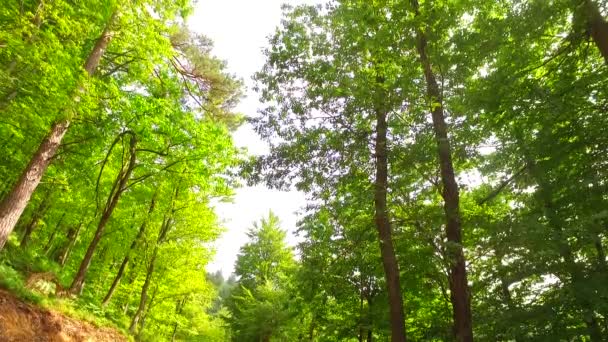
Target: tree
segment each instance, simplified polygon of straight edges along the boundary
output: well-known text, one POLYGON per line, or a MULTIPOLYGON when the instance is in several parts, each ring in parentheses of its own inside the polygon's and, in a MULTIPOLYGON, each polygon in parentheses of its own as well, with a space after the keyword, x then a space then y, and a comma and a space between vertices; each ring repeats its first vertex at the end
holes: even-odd
POLYGON ((335 10, 325 15, 320 8, 304 7, 293 9, 284 25, 271 40, 272 47, 268 49, 268 63, 257 76, 263 100, 269 105, 254 121, 258 132, 272 144, 270 157, 260 161, 261 169, 267 172, 270 185, 281 186, 284 182, 297 177, 297 189, 311 192, 314 196, 324 199, 335 197, 335 184, 356 174, 358 169, 375 169, 374 192, 370 191, 369 201, 375 203, 375 224, 384 267, 390 307, 393 341, 402 341, 406 338, 403 299, 399 278, 399 267, 394 250, 386 197, 391 185, 388 181, 388 161, 391 157, 387 117, 400 111, 404 100, 404 89, 409 86, 408 74, 398 74, 394 72, 403 59, 397 51, 385 50, 395 35, 394 28, 387 24, 382 7, 369 4, 358 6, 336 6, 335 10), (352 21, 368 20, 370 25, 352 26, 352 21), (281 143, 273 143, 272 137, 281 137, 281 143), (370 142, 376 147, 370 154, 370 142))
MULTIPOLYGON (((429 58, 427 48, 427 32, 423 29, 418 29, 416 33, 417 37, 417 49, 425 77, 427 90, 427 99, 432 116, 433 125, 437 146, 440 169, 446 221, 446 234, 451 261, 450 276, 450 293, 454 314, 455 333, 457 341, 473 341, 473 336, 471 310, 465 259, 462 247, 462 230, 459 203, 460 199, 452 158, 452 152, 448 135, 448 130, 445 118, 443 103, 443 97, 429 58)), ((412 7, 417 17, 421 15, 420 8, 417 0, 412 0, 412 7)))
MULTIPOLYGON (((72 115, 71 108, 65 110, 62 119, 53 124, 47 136, 42 142, 15 184, 0 204, 0 250, 4 245, 10 233, 11 233, 40 181, 57 150, 70 124, 72 115)), ((114 34, 112 31, 117 12, 113 12, 109 18, 102 32, 84 64, 84 69, 88 76, 92 77, 96 70, 104 53, 108 46, 114 34)), ((80 93, 83 91, 82 85, 75 91, 74 98, 74 102, 79 102, 80 93)))
POLYGON ((116 324, 139 340, 280 341, 376 341, 380 340, 469 341, 585 340, 602 342, 607 334, 608 292, 607 131, 608 70, 605 49, 606 5, 592 0, 518 1, 409 0, 379 1, 332 0, 321 6, 284 7, 284 20, 267 44, 265 65, 255 77, 264 109, 248 118, 261 137, 270 143, 270 153, 244 162, 230 135, 244 119, 234 108, 242 94, 242 84, 212 52, 212 41, 182 26, 191 9, 189 1, 150 0, 122 3, 113 0, 75 1, 6 0, 0 8, 0 193, 3 198, 4 248, 0 253, 1 285, 28 297, 35 279, 48 279, 60 297, 71 280, 78 295, 63 298, 60 304, 116 324), (237 172, 253 183, 263 181, 271 187, 299 189, 309 198, 297 223, 297 253, 286 244, 287 235, 272 212, 253 225, 230 278, 204 271, 222 227, 212 208, 215 202, 229 199, 238 183, 237 172), (36 170, 34 177, 22 177, 26 165, 36 170))
POLYGON ((88 3, 16 1, 0 6, 3 30, 0 39, 0 60, 5 67, 0 72, 0 109, 5 117, 0 124, 3 153, 0 158, 1 190, 3 195, 10 196, 11 183, 18 181, 18 171, 27 163, 43 136, 59 122, 68 123, 64 137, 58 140, 37 180, 41 185, 19 221, 18 230, 25 233, 23 247, 16 254, 12 237, 3 256, 27 278, 32 271, 56 273, 57 294, 61 295, 67 278, 73 281, 72 291, 79 293, 78 306, 86 305, 91 312, 106 314, 117 322, 138 316, 136 332, 140 337, 154 335, 187 339, 204 333, 212 323, 217 331, 224 331, 217 318, 206 314, 213 292, 205 279, 204 267, 211 257, 210 242, 216 239, 221 229, 209 202, 229 197, 236 182, 232 174, 240 159, 239 151, 233 146, 230 134, 242 121, 234 109, 242 93, 242 82, 226 71, 226 64, 212 55, 210 39, 189 32, 181 26, 190 9, 189 1, 150 1, 117 5, 112 1, 97 1, 88 3), (180 189, 179 207, 168 225, 161 224, 176 187, 180 189), (82 73, 83 59, 96 50, 95 74, 82 73), (160 243, 152 243, 163 226, 168 227, 160 243), (143 306, 138 310, 141 299, 128 296, 136 291, 143 294, 143 306), (158 190, 156 210, 150 210, 150 203, 158 190), (93 45, 105 43, 103 54, 93 45), (184 304, 176 306, 176 297, 184 304))
POLYGON ((289 307, 293 300, 289 293, 289 279, 295 268, 292 250, 285 243, 286 233, 279 228, 279 218, 270 212, 267 217, 254 225, 248 232, 249 241, 240 250, 235 266, 235 274, 239 277, 236 288, 230 296, 228 303, 230 314, 228 321, 232 329, 233 339, 241 341, 269 341, 283 335, 293 315, 289 307))

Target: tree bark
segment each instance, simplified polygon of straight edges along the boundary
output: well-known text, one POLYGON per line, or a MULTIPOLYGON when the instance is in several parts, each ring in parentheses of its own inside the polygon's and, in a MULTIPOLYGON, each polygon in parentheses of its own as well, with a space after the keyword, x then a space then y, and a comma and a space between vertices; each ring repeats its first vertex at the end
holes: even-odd
POLYGON ((364 332, 365 334, 363 323, 364 325, 364 315, 363 308, 364 298, 362 293, 362 289, 360 289, 360 300, 359 319, 359 327, 358 340, 359 342, 363 342, 364 336, 364 332))
POLYGON ((33 214, 33 216, 29 223, 25 228, 24 233, 20 242, 20 246, 23 250, 27 245, 31 235, 37 226, 40 220, 45 214, 49 207, 49 199, 50 195, 47 193, 42 201, 33 214))
POLYGON ((64 266, 78 238, 81 229, 83 225, 81 221, 76 227, 73 227, 68 230, 67 237, 68 240, 67 243, 58 254, 58 258, 57 260, 62 267, 64 266))
POLYGON ((43 140, 38 149, 15 184, 0 204, 0 250, 2 250, 5 244, 28 203, 34 191, 40 182, 41 178, 58 148, 62 139, 66 132, 69 126, 69 121, 63 120, 54 124, 46 138, 43 140))
POLYGON ((315 330, 316 323, 315 325, 316 319, 315 321, 315 316, 313 313, 313 317, 311 321, 308 333, 308 341, 310 342, 314 342, 315 330))
MULTIPOLYGON (((176 309, 176 314, 178 314, 178 315, 182 313, 184 305, 185 305, 187 300, 187 296, 182 299, 182 300, 177 302, 176 309)), ((178 324, 177 320, 174 324, 174 328, 173 330, 172 337, 171 341, 174 342, 177 332, 178 326, 178 324)))
POLYGON ((602 16, 597 5, 591 0, 584 0, 584 4, 586 12, 587 21, 587 30, 604 59, 606 64, 608 64, 608 23, 602 16))
POLYGON ((146 303, 145 308, 141 316, 139 327, 139 330, 136 336, 136 340, 141 340, 141 336, 144 330, 145 326, 146 320, 150 312, 152 305, 154 302, 158 289, 158 285, 157 285, 152 293, 150 300, 146 303))
POLYGON ((130 158, 125 170, 124 166, 117 177, 118 184, 113 188, 109 195, 102 215, 99 222, 94 236, 81 263, 78 271, 70 287, 70 292, 74 294, 80 293, 83 289, 85 278, 87 273, 95 251, 98 245, 101 240, 106 226, 121 196, 126 189, 128 181, 136 163, 136 149, 137 139, 133 133, 128 131, 122 133, 131 135, 130 144, 130 158))
MULTIPOLYGON (((451 149, 445 119, 441 93, 433 71, 430 60, 427 54, 427 35, 420 27, 417 31, 417 48, 426 83, 428 100, 430 104, 434 131, 437 144, 441 179, 443 187, 442 196, 444 200, 444 209, 446 221, 445 230, 448 243, 447 249, 450 260, 449 282, 450 290, 450 297, 453 309, 454 331, 457 342, 473 342, 472 318, 465 260, 463 251, 461 219, 459 209, 459 192, 452 161, 451 149)), ((412 0, 415 15, 419 17, 419 6, 417 0, 412 0)))
POLYGON ((65 217, 66 213, 63 213, 56 225, 54 230, 53 230, 51 235, 49 239, 43 249, 46 256, 50 251, 52 246, 56 235, 59 230, 61 229, 63 220, 65 217))
POLYGON ((156 258, 158 250, 158 246, 155 246, 147 271, 146 279, 142 287, 139 305, 137 310, 135 314, 132 319, 131 324, 129 328, 129 333, 134 334, 139 320, 146 304, 148 291, 154 271, 156 258))
MULTIPOLYGON (((109 289, 102 302, 102 307, 105 308, 109 303, 116 289, 119 284, 122 277, 129 261, 129 257, 130 250, 125 256, 115 277, 109 289)), ((134 243, 135 245, 135 239, 132 244, 132 247, 134 243)))
POLYGON ((178 324, 176 321, 174 324, 174 327, 171 340, 173 342, 175 341, 176 334, 177 332, 178 324))
POLYGON ((115 290, 120 282, 126 268, 130 260, 130 254, 135 250, 143 236, 145 232, 149 218, 154 210, 155 206, 156 193, 152 199, 150 205, 147 216, 140 226, 138 233, 132 242, 129 249, 122 262, 118 272, 113 281, 112 284, 102 302, 102 307, 106 307, 113 295, 115 290))
POLYGON ((175 200, 179 193, 179 186, 175 190, 174 195, 169 213, 165 215, 163 222, 159 231, 157 239, 147 271, 146 279, 142 287, 139 306, 132 320, 129 330, 131 334, 135 334, 136 327, 146 303, 147 298, 147 294, 155 267, 156 258, 160 245, 164 243, 172 224, 172 216, 175 210, 175 200))
MULTIPOLYGON (((403 304, 403 298, 401 293, 399 268, 393 244, 391 226, 387 206, 388 168, 387 126, 386 113, 381 110, 376 110, 376 131, 375 148, 376 168, 375 191, 374 195, 375 213, 375 224, 378 232, 380 243, 380 249, 387 287, 390 313, 391 335, 391 341, 396 342, 406 342, 405 318, 403 304)), ((383 83, 380 79, 378 83, 383 83)))
POLYGON ((367 342, 372 342, 373 338, 373 322, 372 305, 372 301, 370 297, 369 296, 365 299, 367 300, 368 308, 368 319, 367 342))
MULTIPOLYGON (((59 146, 70 125, 70 110, 66 109, 64 115, 65 118, 60 120, 53 125, 46 137, 39 146, 37 150, 15 184, 7 195, 0 204, 0 250, 2 250, 9 236, 23 212, 33 193, 39 184, 52 159, 56 153, 59 146)), ((111 17, 85 63, 84 68, 89 76, 93 75, 99 64, 100 60, 109 44, 113 35, 111 28, 117 13, 114 13, 111 17)), ((78 93, 82 92, 83 88, 78 88, 74 97, 74 102, 78 102, 79 98, 78 93)))

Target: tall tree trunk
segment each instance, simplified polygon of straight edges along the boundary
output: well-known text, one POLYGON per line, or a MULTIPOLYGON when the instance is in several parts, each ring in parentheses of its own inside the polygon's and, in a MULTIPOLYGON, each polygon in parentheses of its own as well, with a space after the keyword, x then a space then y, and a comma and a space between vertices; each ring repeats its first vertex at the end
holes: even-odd
POLYGON ((151 283, 152 276, 154 272, 156 258, 158 250, 158 246, 155 246, 147 271, 146 279, 142 287, 138 309, 132 319, 131 324, 129 328, 129 333, 134 334, 139 320, 141 316, 145 306, 147 300, 148 290, 151 283))
POLYGON ((3 248, 9 236, 23 212, 40 181, 44 172, 48 166, 60 143, 70 123, 65 121, 60 121, 52 126, 51 130, 40 146, 15 184, 0 204, 0 250, 3 248))
POLYGON ((309 327, 308 336, 308 340, 309 342, 313 342, 314 341, 316 322, 315 315, 314 313, 309 327))
MULTIPOLYGON (((129 256, 130 258, 129 252, 127 252, 113 281, 104 298, 102 302, 102 307, 105 308, 109 303, 116 289, 119 284, 122 277, 129 261, 129 256)), ((135 239, 132 245, 132 247, 135 242, 135 239)))
MULTIPOLYGON (((400 274, 392 239, 392 234, 387 205, 388 171, 387 120, 385 111, 377 109, 376 112, 376 129, 375 148, 376 168, 375 191, 374 195, 375 213, 375 224, 378 232, 380 243, 380 249, 387 287, 390 313, 391 335, 391 341, 396 342, 406 342, 405 318, 402 295, 400 285, 400 274)), ((384 82, 379 79, 379 83, 384 82)))
POLYGON ((139 330, 136 336, 136 340, 141 340, 141 336, 144 330, 145 326, 146 320, 149 314, 157 294, 158 289, 158 285, 155 287, 151 297, 149 301, 145 304, 145 308, 141 316, 139 327, 139 330))
POLYGON ((51 235, 49 239, 43 249, 44 250, 44 254, 47 255, 50 251, 57 233, 61 228, 62 227, 62 223, 67 213, 63 213, 56 225, 54 230, 53 230, 51 235))
POLYGON ((95 251, 102 237, 106 226, 121 196, 127 187, 127 183, 134 168, 136 163, 136 148, 137 140, 134 134, 130 132, 123 132, 123 135, 128 133, 131 137, 130 142, 130 158, 126 167, 123 167, 117 177, 117 181, 109 195, 102 215, 99 222, 94 236, 81 263, 78 271, 70 287, 70 292, 74 294, 80 293, 83 289, 85 278, 87 273, 95 251))
POLYGON ((69 228, 67 235, 67 240, 68 238, 67 244, 65 244, 57 255, 57 260, 62 267, 65 265, 78 238, 81 229, 84 223, 80 222, 77 226, 69 228))
MULTIPOLYGON (((137 262, 139 260, 135 259, 132 262, 133 266, 129 269, 129 271, 126 276, 127 277, 126 282, 127 282, 127 286, 131 286, 135 281, 136 280, 138 275, 139 275, 139 271, 137 267, 136 268, 137 262)), ((130 306, 130 304, 127 300, 126 306, 125 304, 123 311, 123 315, 126 315, 130 306)))
POLYGON ((373 338, 373 329, 372 331, 373 325, 373 320, 372 305, 372 301, 370 296, 367 296, 366 298, 368 306, 368 319, 367 342, 372 342, 373 338))
MULTIPOLYGON (((13 187, 5 198, 0 203, 0 250, 2 250, 9 236, 23 212, 46 170, 60 145, 60 144, 70 125, 70 110, 66 109, 65 118, 53 124, 49 132, 46 137, 39 146, 37 150, 13 187)), ((93 75, 99 64, 100 60, 109 44, 113 35, 111 30, 116 14, 115 12, 111 17, 85 63, 84 68, 89 76, 93 75)), ((74 96, 74 100, 76 103, 79 99, 78 93, 85 91, 80 87, 74 96)))
POLYGON ((360 300, 359 325, 359 331, 358 338, 359 342, 363 342, 364 338, 364 332, 365 334, 364 327, 364 319, 363 304, 364 302, 363 291, 364 290, 360 289, 360 300))
POLYGON ((155 192, 151 201, 147 216, 144 220, 140 226, 138 233, 132 242, 129 249, 126 254, 122 262, 118 272, 113 281, 112 284, 102 302, 102 307, 106 307, 112 297, 115 290, 120 282, 128 263, 130 259, 130 254, 135 250, 143 236, 145 232, 148 221, 150 216, 154 210, 155 206, 156 194, 155 192))
MULTIPOLYGON (((176 314, 181 314, 185 305, 187 300, 187 296, 185 296, 182 300, 178 301, 176 307, 176 314)), ((172 337, 171 341, 174 342, 177 332, 178 328, 178 324, 177 320, 174 324, 174 328, 173 330, 172 337)))
POLYGON ((173 334, 172 332, 171 342, 174 342, 175 340, 175 339, 177 332, 178 324, 176 321, 174 324, 173 334))
POLYGON ((139 306, 132 320, 129 331, 132 335, 135 331, 136 327, 146 303, 147 298, 147 294, 155 267, 156 258, 160 245, 164 243, 172 224, 172 216, 175 210, 175 201, 179 193, 179 187, 176 187, 172 201, 171 207, 168 214, 165 214, 157 239, 147 271, 146 279, 142 287, 139 306))
POLYGON ((586 21, 588 34, 590 35, 604 59, 606 64, 608 64, 608 22, 603 17, 599 10, 599 7, 591 0, 582 0, 584 1, 583 5, 585 10, 586 21))
MULTIPOLYGON (((447 251, 450 262, 449 280, 450 292, 450 297, 453 309, 454 329, 456 340, 460 342, 466 342, 473 341, 472 318, 465 260, 463 251, 461 219, 459 209, 459 192, 452 161, 451 149, 445 119, 441 93, 433 71, 427 52, 427 35, 420 27, 417 31, 417 48, 426 83, 428 99, 430 106, 435 137, 437 144, 441 178, 443 187, 442 196, 444 200, 444 209, 446 221, 445 230, 448 243, 447 251)), ((419 15, 419 6, 417 0, 411 0, 417 18, 419 15)))
POLYGON ((42 217, 44 216, 49 207, 49 198, 50 196, 48 191, 44 198, 33 214, 32 218, 29 223, 25 228, 24 233, 20 242, 20 247, 24 249, 27 245, 30 237, 32 233, 37 226, 42 217))

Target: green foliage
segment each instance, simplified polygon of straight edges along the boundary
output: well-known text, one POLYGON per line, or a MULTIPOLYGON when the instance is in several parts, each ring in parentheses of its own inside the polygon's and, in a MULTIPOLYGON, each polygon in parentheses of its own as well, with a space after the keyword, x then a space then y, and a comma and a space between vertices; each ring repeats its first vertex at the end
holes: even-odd
POLYGON ((367 1, 333 0, 322 6, 284 6, 284 19, 269 40, 264 67, 254 76, 263 109, 248 119, 260 136, 270 144, 270 154, 245 162, 229 136, 245 119, 235 108, 243 93, 243 82, 227 72, 226 64, 211 54, 212 41, 183 27, 192 8, 190 1, 148 0, 131 2, 5 0, 0 8, 0 195, 5 197, 51 126, 59 120, 70 119, 72 124, 0 258, 0 285, 21 297, 103 325, 112 324, 144 341, 299 341, 367 341, 388 339, 391 333, 387 287, 374 219, 376 116, 387 116, 388 183, 386 197, 405 306, 407 335, 414 341, 449 341, 454 339, 450 271, 460 245, 445 235, 444 191, 438 151, 437 128, 429 113, 443 109, 459 194, 458 201, 476 341, 603 341, 608 334, 607 183, 608 68, 601 47, 606 35, 606 4, 591 0, 518 1, 420 0, 367 1), (241 248, 232 278, 204 272, 212 253, 211 244, 223 232, 211 204, 232 196, 240 167, 249 182, 304 191, 310 200, 298 224, 299 241, 295 254, 272 212, 248 231, 249 242, 241 248), (88 268, 84 289, 75 299, 47 297, 24 286, 30 274, 52 272, 63 287, 70 285, 83 261, 88 268), (114 34, 92 78, 82 68, 100 34, 108 27, 114 34), (431 72, 439 84, 439 97, 426 89, 431 72), (97 233, 99 240, 90 260, 84 258, 97 233), (132 172, 126 179, 128 160, 134 160, 132 172), (115 196, 115 208, 104 218, 115 196), (423 53, 429 65, 420 67, 423 53))
POLYGON ((252 121, 261 137, 269 141, 271 154, 254 160, 245 170, 253 179, 282 189, 294 185, 313 199, 299 225, 304 240, 299 246, 301 265, 296 282, 305 304, 301 311, 303 321, 309 322, 310 335, 321 340, 336 340, 388 338, 388 305, 377 240, 373 233, 374 115, 380 102, 388 117, 388 201, 406 311, 408 338, 415 340, 449 340, 453 339, 449 273, 454 254, 461 246, 448 241, 444 232, 443 193, 433 122, 428 114, 441 105, 445 114, 460 195, 460 214, 473 309, 473 322, 476 340, 603 340, 606 334, 605 287, 599 284, 606 279, 606 223, 602 215, 606 201, 605 139, 607 67, 600 53, 601 43, 592 32, 605 31, 606 6, 590 1, 358 1, 340 0, 321 6, 286 7, 284 21, 269 41, 266 64, 256 77, 264 108, 252 121), (420 69, 420 32, 425 33, 426 57, 439 84, 439 97, 429 95, 425 86, 429 71, 420 69), (590 28, 593 23, 604 23, 603 29, 590 28))
POLYGON ((235 267, 235 274, 240 278, 227 301, 228 312, 227 321, 231 328, 233 341, 286 341, 295 336, 290 333, 296 323, 295 318, 298 312, 294 310, 297 299, 292 292, 291 279, 295 270, 295 264, 292 251, 285 243, 285 231, 280 229, 278 217, 271 212, 248 231, 249 242, 241 248, 235 267))
POLYGON ((218 318, 207 313, 216 293, 206 279, 205 267, 212 255, 211 244, 223 231, 211 204, 213 200, 228 198, 238 184, 232 174, 241 157, 229 134, 243 121, 234 108, 242 96, 242 82, 227 72, 225 63, 212 55, 210 39, 187 31, 182 25, 191 9, 190 1, 166 1, 160 0, 121 2, 103 0, 86 2, 56 1, 10 1, 0 6, 0 101, 1 121, 0 193, 6 195, 53 122, 70 118, 72 124, 2 256, 4 285, 17 293, 22 291, 24 279, 35 273, 52 272, 63 287, 68 288, 82 263, 99 226, 105 224, 86 273, 84 290, 75 301, 65 300, 59 306, 79 317, 111 323, 126 331, 135 315, 140 318, 133 330, 140 338, 165 340, 174 334, 181 340, 204 339, 208 335, 219 341, 226 333, 218 318), (85 77, 83 66, 100 34, 107 28, 112 32, 111 41, 92 77, 85 77), (103 303, 123 261, 125 265, 112 295, 103 303), (121 189, 117 184, 125 175, 129 159, 134 160, 133 170, 121 189), (115 209, 107 212, 113 197, 117 198, 115 209), (27 231, 28 243, 17 246, 27 231), (140 309, 140 295, 147 294, 140 309), (101 217, 110 212, 107 222, 101 217))

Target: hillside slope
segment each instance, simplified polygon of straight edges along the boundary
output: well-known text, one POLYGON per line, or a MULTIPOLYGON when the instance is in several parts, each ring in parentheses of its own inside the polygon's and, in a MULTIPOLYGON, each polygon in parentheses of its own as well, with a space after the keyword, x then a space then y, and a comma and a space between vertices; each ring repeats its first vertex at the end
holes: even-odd
POLYGON ((21 342, 78 342, 82 341, 93 342, 125 342, 130 341, 118 332, 109 328, 98 328, 89 323, 77 320, 58 313, 23 302, 5 290, 0 290, 0 341, 21 342))

